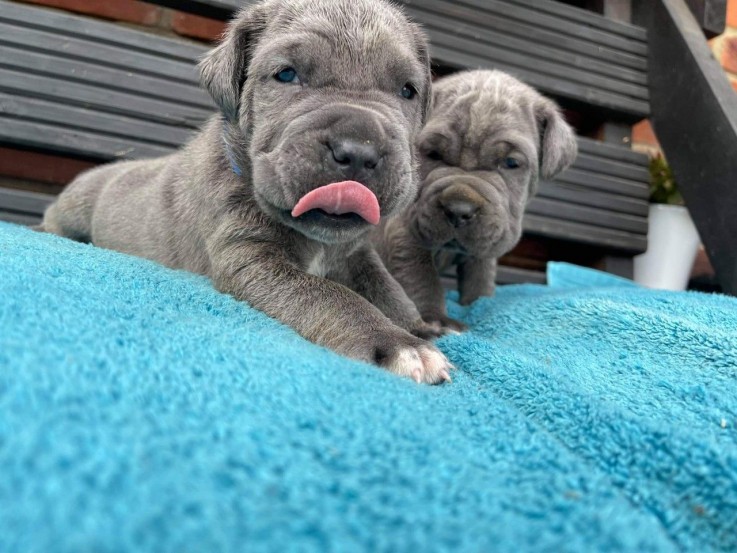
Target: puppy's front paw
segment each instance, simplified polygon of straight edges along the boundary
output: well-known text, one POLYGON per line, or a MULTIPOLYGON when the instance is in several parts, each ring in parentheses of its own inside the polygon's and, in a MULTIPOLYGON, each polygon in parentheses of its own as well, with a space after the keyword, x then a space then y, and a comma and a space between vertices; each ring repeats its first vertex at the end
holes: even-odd
POLYGON ((415 336, 424 340, 432 340, 440 337, 446 334, 446 333, 439 323, 428 323, 421 319, 411 325, 411 326, 408 330, 415 336))
POLYGON ((418 339, 410 335, 405 336, 392 337, 376 348, 375 360, 379 365, 400 376, 412 378, 418 383, 437 384, 451 381, 450 371, 454 368, 444 355, 433 345, 418 339))

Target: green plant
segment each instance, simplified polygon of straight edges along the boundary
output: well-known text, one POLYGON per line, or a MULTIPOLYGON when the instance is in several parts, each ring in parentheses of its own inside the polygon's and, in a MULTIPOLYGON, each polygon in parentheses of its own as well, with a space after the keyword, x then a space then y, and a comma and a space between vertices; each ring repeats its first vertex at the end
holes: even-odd
POLYGON ((684 201, 678 187, 670 167, 662 154, 659 153, 650 159, 649 165, 650 179, 650 202, 655 203, 678 205, 683 205, 684 201))

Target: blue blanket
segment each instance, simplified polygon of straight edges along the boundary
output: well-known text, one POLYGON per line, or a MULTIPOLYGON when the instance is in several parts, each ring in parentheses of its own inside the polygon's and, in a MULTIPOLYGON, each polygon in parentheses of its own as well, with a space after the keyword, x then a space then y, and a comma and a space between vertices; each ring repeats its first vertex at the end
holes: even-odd
POLYGON ((439 340, 439 345, 459 368, 451 385, 421 386, 315 346, 245 304, 215 292, 206 278, 162 268, 154 263, 0 223, 0 552, 57 552, 460 551, 737 551, 737 301, 723 296, 647 291, 603 274, 564 265, 551 265, 549 286, 510 286, 466 309, 449 300, 451 314, 468 322, 471 332, 439 340))

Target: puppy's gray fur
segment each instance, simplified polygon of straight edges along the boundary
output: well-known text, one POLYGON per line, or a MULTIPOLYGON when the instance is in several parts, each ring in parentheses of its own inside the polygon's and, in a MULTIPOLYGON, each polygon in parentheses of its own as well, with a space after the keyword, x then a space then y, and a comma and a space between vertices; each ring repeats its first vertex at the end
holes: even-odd
POLYGON ((388 2, 373 0, 267 0, 240 11, 223 40, 201 63, 202 80, 221 110, 186 147, 171 155, 153 160, 116 163, 91 170, 77 178, 45 213, 44 230, 157 261, 166 265, 208 275, 219 290, 229 293, 287 324, 308 339, 350 357, 381 365, 396 373, 431 383, 447 380, 448 361, 433 345, 409 333, 429 333, 412 302, 384 267, 367 240, 370 225, 359 219, 337 221, 317 212, 295 219, 289 214, 299 198, 316 187, 343 180, 359 180, 376 194, 384 217, 400 212, 416 195, 418 180, 413 143, 424 122, 431 99, 428 46, 422 33, 388 2), (338 164, 331 146, 333 139, 374 144, 380 159, 375 167, 338 164), (279 82, 274 76, 287 67, 295 67, 298 77, 294 82, 279 82), (411 83, 418 93, 410 100, 400 95, 406 83, 411 83))
POLYGON ((441 79, 434 84, 432 115, 418 139, 421 158, 422 181, 418 200, 398 217, 385 223, 376 235, 377 244, 388 268, 417 305, 426 322, 457 330, 464 326, 447 317, 439 273, 453 263, 458 267, 460 302, 467 305, 480 297, 493 295, 497 258, 512 249, 519 239, 524 208, 535 192, 539 178, 551 178, 572 164, 577 152, 576 137, 553 102, 513 77, 498 71, 477 70, 458 73, 441 79), (508 157, 517 161, 519 168, 506 167, 508 157))

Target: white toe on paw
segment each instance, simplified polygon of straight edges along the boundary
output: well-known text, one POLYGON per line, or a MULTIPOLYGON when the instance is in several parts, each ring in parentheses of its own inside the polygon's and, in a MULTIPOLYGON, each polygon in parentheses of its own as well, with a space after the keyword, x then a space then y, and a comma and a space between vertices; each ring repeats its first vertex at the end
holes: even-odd
POLYGON ((454 368, 442 353, 430 347, 425 346, 418 349, 424 365, 426 377, 425 381, 431 383, 438 383, 444 381, 451 381, 449 371, 454 368))
POLYGON ((396 374, 414 379, 418 383, 436 384, 445 381, 451 381, 449 372, 453 367, 442 353, 429 346, 421 346, 417 348, 407 347, 401 349, 390 363, 387 368, 396 374))
POLYGON ((423 361, 415 348, 409 346, 399 350, 389 364, 387 368, 396 374, 403 376, 412 378, 419 382, 421 381, 421 375, 423 371, 423 361))

